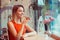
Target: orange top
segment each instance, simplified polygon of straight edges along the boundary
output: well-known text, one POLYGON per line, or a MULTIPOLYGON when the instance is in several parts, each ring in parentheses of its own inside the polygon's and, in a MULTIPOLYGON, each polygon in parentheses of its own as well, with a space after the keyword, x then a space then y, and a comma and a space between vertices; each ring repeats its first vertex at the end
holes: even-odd
MULTIPOLYGON (((18 24, 13 21, 12 22, 14 25, 15 30, 16 28, 17 34, 22 28, 22 24, 18 24)), ((11 32, 8 31, 9 35, 9 40, 16 40, 14 37, 11 33, 11 32)), ((26 27, 25 26, 22 36, 25 32, 26 34, 26 27)))

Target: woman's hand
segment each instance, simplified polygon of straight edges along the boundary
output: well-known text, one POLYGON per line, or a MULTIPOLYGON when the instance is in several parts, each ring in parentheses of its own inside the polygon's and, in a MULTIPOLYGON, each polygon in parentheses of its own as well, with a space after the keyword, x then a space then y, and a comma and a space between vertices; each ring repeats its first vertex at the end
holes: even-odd
POLYGON ((29 17, 22 17, 22 24, 26 24, 30 19, 29 17))
POLYGON ((24 38, 28 37, 28 35, 26 34, 24 34, 23 37, 24 38))
POLYGON ((37 33, 35 32, 31 32, 29 33, 25 33, 23 36, 23 38, 30 37, 37 35, 37 33))
POLYGON ((21 36, 20 40, 24 40, 23 36, 22 38, 21 36))
POLYGON ((17 35, 16 40, 24 40, 24 37, 22 36, 18 37, 17 35))

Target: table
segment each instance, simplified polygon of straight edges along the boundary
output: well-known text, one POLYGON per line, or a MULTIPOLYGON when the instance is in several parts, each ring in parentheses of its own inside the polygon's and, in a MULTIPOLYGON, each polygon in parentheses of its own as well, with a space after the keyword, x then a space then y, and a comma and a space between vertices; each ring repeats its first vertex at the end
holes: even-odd
POLYGON ((38 35, 34 35, 36 36, 33 36, 29 37, 23 39, 25 40, 53 40, 55 39, 49 38, 46 39, 46 37, 38 35))

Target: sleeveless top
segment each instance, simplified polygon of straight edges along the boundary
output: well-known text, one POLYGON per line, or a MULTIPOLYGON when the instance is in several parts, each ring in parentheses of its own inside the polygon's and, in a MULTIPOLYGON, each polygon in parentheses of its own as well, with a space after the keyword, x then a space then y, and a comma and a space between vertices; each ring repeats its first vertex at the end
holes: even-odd
MULTIPOLYGON (((22 24, 18 24, 13 21, 10 21, 13 23, 14 27, 15 28, 17 33, 20 31, 21 31, 22 27, 22 24)), ((16 40, 16 38, 14 38, 14 37, 11 33, 11 31, 10 33, 8 29, 9 39, 10 40, 16 40)), ((23 32, 22 36, 25 32, 26 34, 26 27, 25 25, 23 32)))

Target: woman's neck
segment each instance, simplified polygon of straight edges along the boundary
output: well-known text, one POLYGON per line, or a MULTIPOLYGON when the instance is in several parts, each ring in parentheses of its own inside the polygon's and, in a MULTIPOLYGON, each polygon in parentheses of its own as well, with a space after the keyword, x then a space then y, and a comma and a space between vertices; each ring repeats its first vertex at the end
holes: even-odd
POLYGON ((21 21, 21 18, 14 17, 14 19, 13 19, 16 23, 20 24, 21 23, 20 19, 21 21))

